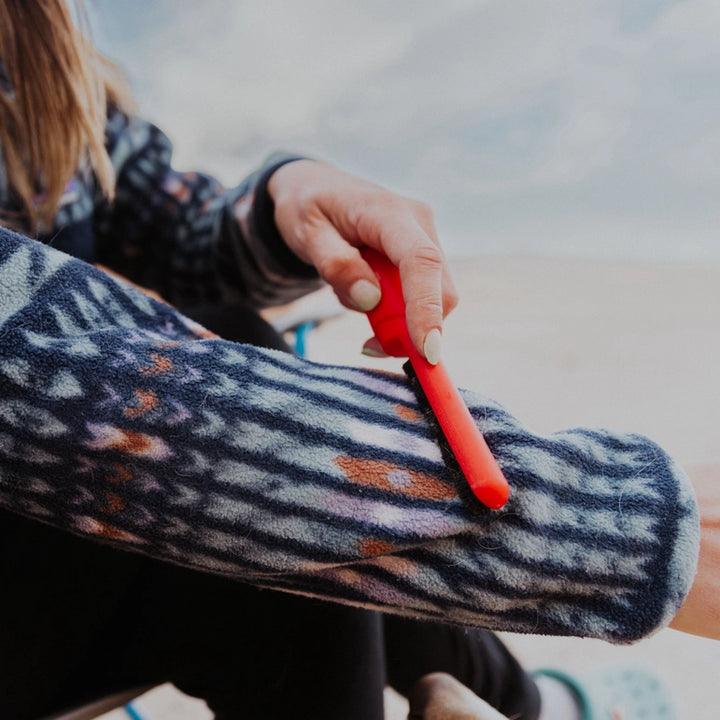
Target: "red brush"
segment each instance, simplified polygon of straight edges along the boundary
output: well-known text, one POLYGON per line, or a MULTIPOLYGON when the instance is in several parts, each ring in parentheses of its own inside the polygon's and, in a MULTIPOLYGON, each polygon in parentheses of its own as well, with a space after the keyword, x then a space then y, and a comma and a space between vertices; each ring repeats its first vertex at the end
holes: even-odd
POLYGON ((432 365, 417 351, 411 341, 406 324, 406 311, 398 269, 382 254, 370 248, 362 248, 361 253, 366 262, 371 266, 379 280, 382 294, 379 304, 367 314, 374 332, 385 353, 397 357, 408 357, 431 408, 454 455, 473 493, 483 504, 492 509, 499 509, 507 502, 510 492, 508 483, 442 362, 432 365))

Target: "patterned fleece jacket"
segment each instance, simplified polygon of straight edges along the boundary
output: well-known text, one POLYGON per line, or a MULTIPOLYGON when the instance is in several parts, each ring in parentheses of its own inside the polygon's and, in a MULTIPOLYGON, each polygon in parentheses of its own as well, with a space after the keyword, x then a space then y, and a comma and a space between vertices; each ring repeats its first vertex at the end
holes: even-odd
POLYGON ((471 504, 451 466, 445 463, 433 430, 406 378, 367 370, 328 366, 212 337, 170 307, 82 261, 11 232, 0 229, 0 503, 9 510, 129 550, 255 584, 388 611, 499 630, 598 637, 621 643, 640 639, 669 623, 694 580, 700 529, 694 494, 684 474, 658 446, 642 437, 584 428, 538 436, 491 400, 466 392, 465 399, 510 483, 513 495, 504 509, 493 512, 471 504))
MULTIPOLYGON (((179 564, 256 584, 389 611, 500 630, 599 637, 624 643, 646 636, 669 622, 687 593, 695 572, 700 527, 693 493, 685 476, 660 448, 643 437, 577 429, 546 436, 535 435, 494 402, 470 393, 464 397, 511 484, 512 498, 502 511, 492 512, 474 505, 452 465, 445 462, 433 428, 405 377, 310 363, 291 356, 216 339, 172 309, 81 261, 15 234, 0 229, 0 504, 5 508, 82 535, 179 564)), ((155 126, 110 108, 105 142, 116 173, 116 198, 111 206, 98 194, 92 174, 78 172, 44 241, 87 261, 101 263, 181 305, 240 301, 256 307, 287 301, 317 286, 317 273, 290 253, 275 227, 266 180, 288 157, 275 158, 236 188, 227 190, 207 175, 174 171, 168 138, 155 126)), ((0 206, 17 220, 19 208, 0 165, 0 206)))

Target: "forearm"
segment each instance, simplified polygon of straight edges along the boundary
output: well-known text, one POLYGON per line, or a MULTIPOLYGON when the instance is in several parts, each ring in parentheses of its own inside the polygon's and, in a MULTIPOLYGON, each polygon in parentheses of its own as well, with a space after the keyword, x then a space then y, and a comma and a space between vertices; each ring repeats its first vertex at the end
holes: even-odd
POLYGON ((665 626, 680 605, 691 582, 697 550, 697 518, 693 494, 684 476, 658 447, 643 438, 575 430, 546 437, 531 433, 495 403, 468 394, 471 409, 512 486, 512 499, 500 514, 478 509, 457 497, 456 478, 445 462, 404 377, 311 364, 289 356, 217 340, 200 340, 183 317, 87 266, 31 242, 3 234, 0 238, 1 395, 0 408, 0 502, 9 508, 59 526, 167 560, 269 586, 382 609, 496 629, 591 636, 625 643, 665 626))
POLYGON ((203 303, 242 302, 258 308, 289 301, 319 286, 317 273, 296 258, 284 243, 274 224, 272 205, 266 186, 273 169, 295 156, 270 157, 261 168, 232 189, 226 189, 216 179, 201 173, 176 171, 172 165, 172 147, 167 137, 152 124, 114 112, 108 122, 108 149, 117 177, 113 204, 101 203, 95 208, 94 221, 98 261, 142 286, 151 288, 176 305, 186 307, 203 303))

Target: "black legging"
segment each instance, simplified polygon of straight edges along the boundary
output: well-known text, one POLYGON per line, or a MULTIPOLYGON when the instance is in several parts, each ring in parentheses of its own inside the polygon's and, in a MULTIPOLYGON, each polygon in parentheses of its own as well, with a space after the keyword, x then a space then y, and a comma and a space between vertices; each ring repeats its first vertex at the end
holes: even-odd
MULTIPOLYGON (((383 720, 383 687, 388 683, 405 695, 416 680, 432 670, 449 672, 509 717, 535 719, 539 706, 537 688, 494 634, 412 620, 276 592, 272 592, 106 547, 0 510, 0 585, 3 597, 0 636, 0 708, 2 717, 32 720, 128 687, 171 681, 184 692, 205 698, 219 720, 249 719, 383 720)), ((286 350, 287 346, 255 313, 239 308, 224 308, 221 313, 193 312, 194 317, 223 336, 286 350)))

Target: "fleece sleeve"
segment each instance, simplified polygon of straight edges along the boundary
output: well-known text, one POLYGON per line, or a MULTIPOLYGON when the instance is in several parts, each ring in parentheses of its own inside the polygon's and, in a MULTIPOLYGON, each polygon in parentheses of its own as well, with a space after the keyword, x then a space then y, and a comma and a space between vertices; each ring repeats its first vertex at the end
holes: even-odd
POLYGON ((405 376, 315 364, 294 357, 212 338, 170 308, 83 263, 20 236, 0 231, 0 503, 10 510, 101 541, 201 570, 256 584, 399 613, 498 630, 597 637, 621 643, 641 638, 668 624, 688 591, 695 571, 699 529, 695 497, 684 474, 660 448, 643 437, 593 430, 571 430, 549 435, 534 434, 496 403, 469 392, 464 397, 511 484, 512 496, 504 510, 493 512, 470 503, 459 479, 448 466, 405 376))
POLYGON ((167 136, 151 123, 111 109, 106 129, 106 144, 116 175, 115 199, 111 204, 99 199, 92 210, 98 261, 143 286, 153 289, 178 307, 201 303, 242 302, 258 308, 287 302, 317 288, 320 281, 315 269, 299 260, 285 244, 275 225, 272 200, 267 190, 267 180, 278 167, 299 157, 280 153, 270 157, 261 168, 234 188, 227 189, 211 176, 198 172, 181 172, 172 167, 172 146, 167 136))

